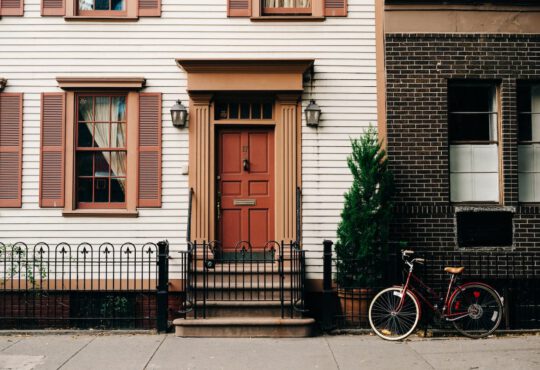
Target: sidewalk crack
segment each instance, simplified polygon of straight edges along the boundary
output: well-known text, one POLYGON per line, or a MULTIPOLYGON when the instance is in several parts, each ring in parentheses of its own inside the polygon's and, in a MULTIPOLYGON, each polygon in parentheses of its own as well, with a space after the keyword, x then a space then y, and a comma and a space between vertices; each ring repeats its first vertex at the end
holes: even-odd
POLYGON ((324 339, 331 354, 335 364, 338 370, 340 370, 340 368, 339 363, 338 363, 335 355, 331 347, 329 342, 328 341, 326 336, 324 336, 324 339))
POLYGON ((157 352, 160 348, 168 336, 169 335, 165 335, 164 334, 163 339, 156 348, 148 360, 143 368, 143 370, 146 369, 154 357, 157 352))
POLYGON ((79 353, 91 343, 98 337, 93 337, 89 342, 84 345, 78 350, 74 353, 67 359, 57 368, 57 370, 61 369, 65 365, 79 353))

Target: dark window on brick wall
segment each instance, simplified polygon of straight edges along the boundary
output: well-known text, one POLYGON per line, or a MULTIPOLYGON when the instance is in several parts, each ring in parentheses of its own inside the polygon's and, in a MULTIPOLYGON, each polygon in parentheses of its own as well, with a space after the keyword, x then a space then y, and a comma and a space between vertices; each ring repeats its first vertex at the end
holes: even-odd
POLYGON ((513 232, 512 220, 514 215, 510 212, 500 211, 464 211, 456 213, 457 224, 458 246, 463 247, 499 247, 512 246, 513 232))

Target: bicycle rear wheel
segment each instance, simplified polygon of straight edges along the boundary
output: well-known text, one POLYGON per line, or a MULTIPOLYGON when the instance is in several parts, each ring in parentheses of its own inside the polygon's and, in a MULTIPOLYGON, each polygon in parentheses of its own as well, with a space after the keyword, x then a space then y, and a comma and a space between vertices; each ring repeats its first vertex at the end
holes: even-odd
POLYGON ((462 287, 458 287, 459 291, 454 296, 450 303, 450 313, 454 315, 462 313, 466 316, 453 322, 454 327, 462 334, 471 338, 480 338, 485 337, 493 333, 497 328, 501 322, 503 310, 502 303, 497 293, 488 287, 480 284, 473 284, 462 287))
POLYGON ((402 288, 392 287, 394 288, 388 288, 380 292, 376 295, 371 303, 369 310, 369 318, 370 324, 374 332, 380 337, 386 340, 394 341, 403 339, 410 335, 417 326, 420 316, 420 307, 416 298, 409 290, 407 293, 402 308, 397 311, 402 295, 402 288))

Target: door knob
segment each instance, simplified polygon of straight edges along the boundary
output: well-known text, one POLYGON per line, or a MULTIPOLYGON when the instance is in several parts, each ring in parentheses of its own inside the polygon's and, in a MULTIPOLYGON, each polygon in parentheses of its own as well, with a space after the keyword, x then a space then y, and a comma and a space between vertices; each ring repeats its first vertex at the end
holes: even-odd
POLYGON ((248 159, 244 159, 243 162, 243 170, 245 171, 249 171, 249 163, 248 159))

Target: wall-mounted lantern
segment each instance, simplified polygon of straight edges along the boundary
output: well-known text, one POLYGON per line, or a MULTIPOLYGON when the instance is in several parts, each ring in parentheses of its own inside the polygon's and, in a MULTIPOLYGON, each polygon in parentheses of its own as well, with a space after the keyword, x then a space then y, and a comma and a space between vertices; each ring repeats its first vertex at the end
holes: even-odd
POLYGON ((181 100, 177 100, 175 104, 171 109, 171 115, 173 126, 178 127, 186 127, 187 124, 188 112, 187 108, 181 103, 181 100))
POLYGON ((304 112, 305 114, 306 121, 308 126, 314 127, 318 127, 320 120, 321 110, 319 106, 315 103, 315 100, 310 100, 310 104, 306 107, 304 112))

